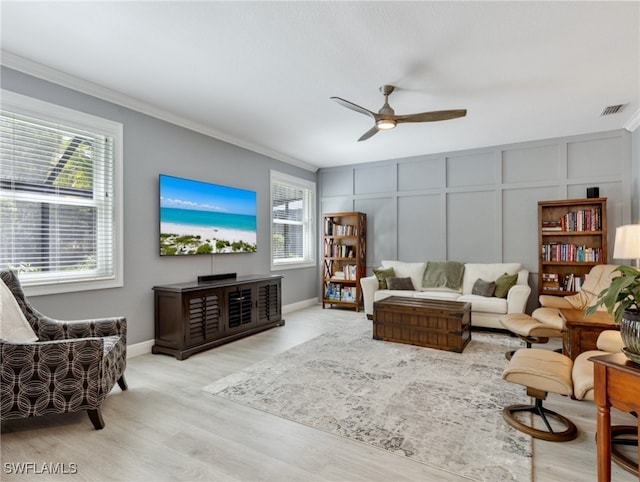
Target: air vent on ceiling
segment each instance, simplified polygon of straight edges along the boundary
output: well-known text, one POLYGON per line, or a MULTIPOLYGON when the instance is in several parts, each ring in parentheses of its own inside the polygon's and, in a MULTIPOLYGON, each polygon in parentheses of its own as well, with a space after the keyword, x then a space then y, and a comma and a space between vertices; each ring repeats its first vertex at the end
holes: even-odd
POLYGON ((625 104, 621 104, 617 105, 614 105, 605 107, 603 111, 602 111, 600 115, 603 116, 609 115, 617 113, 621 110, 622 110, 625 104))

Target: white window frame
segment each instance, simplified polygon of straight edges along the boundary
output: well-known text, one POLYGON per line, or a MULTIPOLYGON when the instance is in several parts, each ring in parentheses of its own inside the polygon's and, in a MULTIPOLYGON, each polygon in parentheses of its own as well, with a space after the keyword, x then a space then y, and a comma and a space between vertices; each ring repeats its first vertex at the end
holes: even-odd
POLYGON ((0 93, 0 107, 4 110, 28 116, 50 122, 55 122, 71 127, 104 135, 113 139, 113 221, 111 234, 112 238, 113 274, 109 276, 98 277, 88 276, 81 278, 75 275, 66 279, 62 271, 55 281, 47 281, 39 280, 37 276, 26 272, 19 275, 26 294, 31 296, 122 287, 123 281, 123 125, 119 123, 2 89, 0 93))
POLYGON ((315 257, 316 243, 316 229, 315 225, 316 211, 316 183, 277 171, 271 169, 270 174, 270 248, 271 270, 275 271, 280 270, 302 268, 315 267, 317 262, 315 257), (310 213, 308 219, 304 219, 302 222, 304 234, 303 245, 303 258, 292 260, 283 260, 274 258, 273 229, 274 222, 277 223, 281 221, 273 219, 273 204, 274 184, 283 184, 307 190, 310 198, 306 201, 310 204, 310 209, 303 209, 306 214, 310 213))

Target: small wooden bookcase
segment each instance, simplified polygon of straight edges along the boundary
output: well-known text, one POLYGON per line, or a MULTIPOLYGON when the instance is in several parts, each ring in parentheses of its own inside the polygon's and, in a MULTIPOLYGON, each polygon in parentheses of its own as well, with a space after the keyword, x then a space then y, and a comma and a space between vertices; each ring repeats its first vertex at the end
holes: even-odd
POLYGON ((359 212, 323 213, 323 255, 322 278, 322 306, 337 306, 353 308, 358 312, 362 305, 362 292, 360 284, 360 279, 365 276, 366 266, 366 214, 359 212))
POLYGON ((564 296, 578 292, 586 276, 595 264, 607 264, 607 198, 585 198, 583 199, 544 201, 538 202, 538 247, 539 251, 538 288, 539 294, 564 296))

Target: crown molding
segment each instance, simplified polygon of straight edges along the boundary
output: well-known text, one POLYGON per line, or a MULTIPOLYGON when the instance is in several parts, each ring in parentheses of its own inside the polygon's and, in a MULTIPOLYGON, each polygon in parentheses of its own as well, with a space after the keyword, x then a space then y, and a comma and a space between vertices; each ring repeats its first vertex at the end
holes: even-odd
POLYGON ((41 79, 133 110, 236 146, 295 166, 313 172, 317 171, 318 167, 276 151, 234 137, 211 128, 203 124, 195 122, 134 98, 92 82, 84 80, 0 49, 0 64, 12 69, 41 79))
POLYGON ((634 132, 640 125, 640 109, 625 123, 624 127, 627 131, 632 132, 634 132))

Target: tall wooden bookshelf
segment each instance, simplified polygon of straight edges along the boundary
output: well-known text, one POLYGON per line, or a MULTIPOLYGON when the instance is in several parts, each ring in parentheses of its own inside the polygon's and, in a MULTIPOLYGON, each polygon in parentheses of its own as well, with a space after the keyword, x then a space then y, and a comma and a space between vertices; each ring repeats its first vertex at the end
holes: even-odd
POLYGON ((573 294, 579 291, 585 277, 594 265, 607 263, 607 198, 586 198, 569 200, 542 201, 538 202, 539 263, 538 278, 538 288, 539 294, 564 296, 573 294))
POLYGON ((340 306, 354 309, 358 312, 362 305, 362 292, 360 284, 360 278, 365 276, 366 266, 366 214, 359 212, 323 213, 323 251, 322 284, 323 289, 322 300, 322 306, 340 306))

